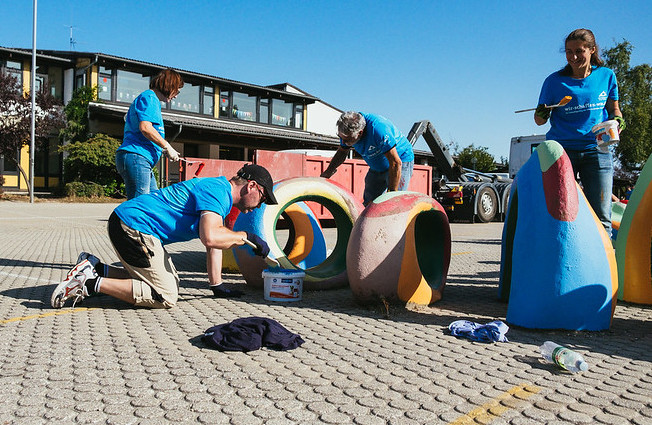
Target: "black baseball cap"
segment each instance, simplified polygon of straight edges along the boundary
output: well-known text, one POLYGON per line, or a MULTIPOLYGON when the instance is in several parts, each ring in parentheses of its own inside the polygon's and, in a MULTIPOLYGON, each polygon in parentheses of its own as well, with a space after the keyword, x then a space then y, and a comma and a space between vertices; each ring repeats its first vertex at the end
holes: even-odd
POLYGON ((263 187, 265 198, 265 203, 269 205, 276 205, 277 201, 273 193, 273 180, 268 170, 260 165, 254 164, 246 164, 237 172, 237 176, 250 181, 254 181, 263 187))

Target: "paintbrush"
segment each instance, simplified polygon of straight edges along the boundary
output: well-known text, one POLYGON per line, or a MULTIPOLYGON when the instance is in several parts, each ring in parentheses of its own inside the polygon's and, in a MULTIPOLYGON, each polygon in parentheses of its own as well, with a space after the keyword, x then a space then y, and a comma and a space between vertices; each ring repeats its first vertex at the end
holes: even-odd
MULTIPOLYGON (((269 256, 265 257, 265 262, 269 265, 273 267, 280 267, 280 266, 279 262, 275 259, 271 258, 268 253, 268 255, 269 256)), ((246 238, 243 238, 243 241, 248 245, 254 249, 256 249, 257 245, 250 241, 246 238)))
MULTIPOLYGON (((572 96, 565 96, 558 104, 552 105, 544 105, 544 107, 550 109, 566 105, 568 103, 572 100, 572 96)), ((518 110, 514 113, 519 113, 523 112, 532 111, 536 110, 538 108, 530 108, 528 109, 518 110)))

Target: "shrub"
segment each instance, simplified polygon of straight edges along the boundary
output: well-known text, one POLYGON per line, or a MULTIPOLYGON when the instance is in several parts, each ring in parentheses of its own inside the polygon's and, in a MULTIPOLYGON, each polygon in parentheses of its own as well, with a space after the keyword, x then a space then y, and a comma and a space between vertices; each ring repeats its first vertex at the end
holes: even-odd
POLYGON ((77 142, 68 144, 61 147, 60 150, 68 152, 68 156, 64 161, 64 178, 66 182, 93 182, 108 187, 112 196, 115 190, 120 187, 122 180, 117 172, 115 164, 115 153, 120 144, 119 140, 103 134, 98 134, 83 142, 77 142))
POLYGON ((66 184, 65 187, 66 196, 71 197, 100 197, 104 196, 105 190, 103 186, 93 182, 72 182, 66 184))
POLYGON ((104 195, 108 197, 119 198, 125 196, 125 186, 123 182, 115 181, 105 186, 104 187, 104 195))

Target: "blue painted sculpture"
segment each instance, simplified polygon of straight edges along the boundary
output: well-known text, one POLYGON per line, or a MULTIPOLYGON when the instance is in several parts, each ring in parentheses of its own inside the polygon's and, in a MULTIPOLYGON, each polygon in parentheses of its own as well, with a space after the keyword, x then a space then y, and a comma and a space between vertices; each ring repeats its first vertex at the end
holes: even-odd
POLYGON ((539 145, 528 161, 519 171, 513 184, 503 234, 499 295, 501 299, 508 300, 507 320, 510 324, 536 329, 603 330, 609 328, 615 307, 618 284, 615 255, 610 239, 575 181, 570 161, 560 144, 554 141, 547 141, 539 145))

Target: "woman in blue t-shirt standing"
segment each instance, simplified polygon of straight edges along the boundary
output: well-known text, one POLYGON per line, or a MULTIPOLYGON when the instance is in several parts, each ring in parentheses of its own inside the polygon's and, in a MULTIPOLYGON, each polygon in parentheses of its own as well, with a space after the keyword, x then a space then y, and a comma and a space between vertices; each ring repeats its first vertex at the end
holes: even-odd
POLYGON ((579 174, 583 189, 589 203, 609 234, 611 230, 611 199, 613 179, 612 157, 610 151, 598 150, 595 136, 591 130, 593 126, 612 118, 619 122, 619 132, 626 128, 618 102, 618 87, 615 74, 611 69, 604 67, 604 62, 600 57, 594 35, 589 29, 577 29, 570 33, 565 39, 565 50, 567 65, 562 69, 548 76, 543 84, 534 118, 537 125, 544 125, 550 117, 551 128, 546 135, 548 140, 555 140, 563 146, 571 161, 575 174, 579 174), (563 98, 570 95, 573 99, 567 104, 552 110, 544 106, 556 104, 563 98))
POLYGON ((116 152, 116 166, 118 173, 123 177, 128 200, 158 189, 153 172, 153 168, 160 158, 163 151, 173 161, 179 161, 179 154, 165 139, 165 132, 161 109, 161 102, 169 102, 177 96, 184 84, 180 74, 171 69, 165 69, 152 79, 149 85, 150 89, 143 92, 132 102, 125 119, 123 142, 116 152))

